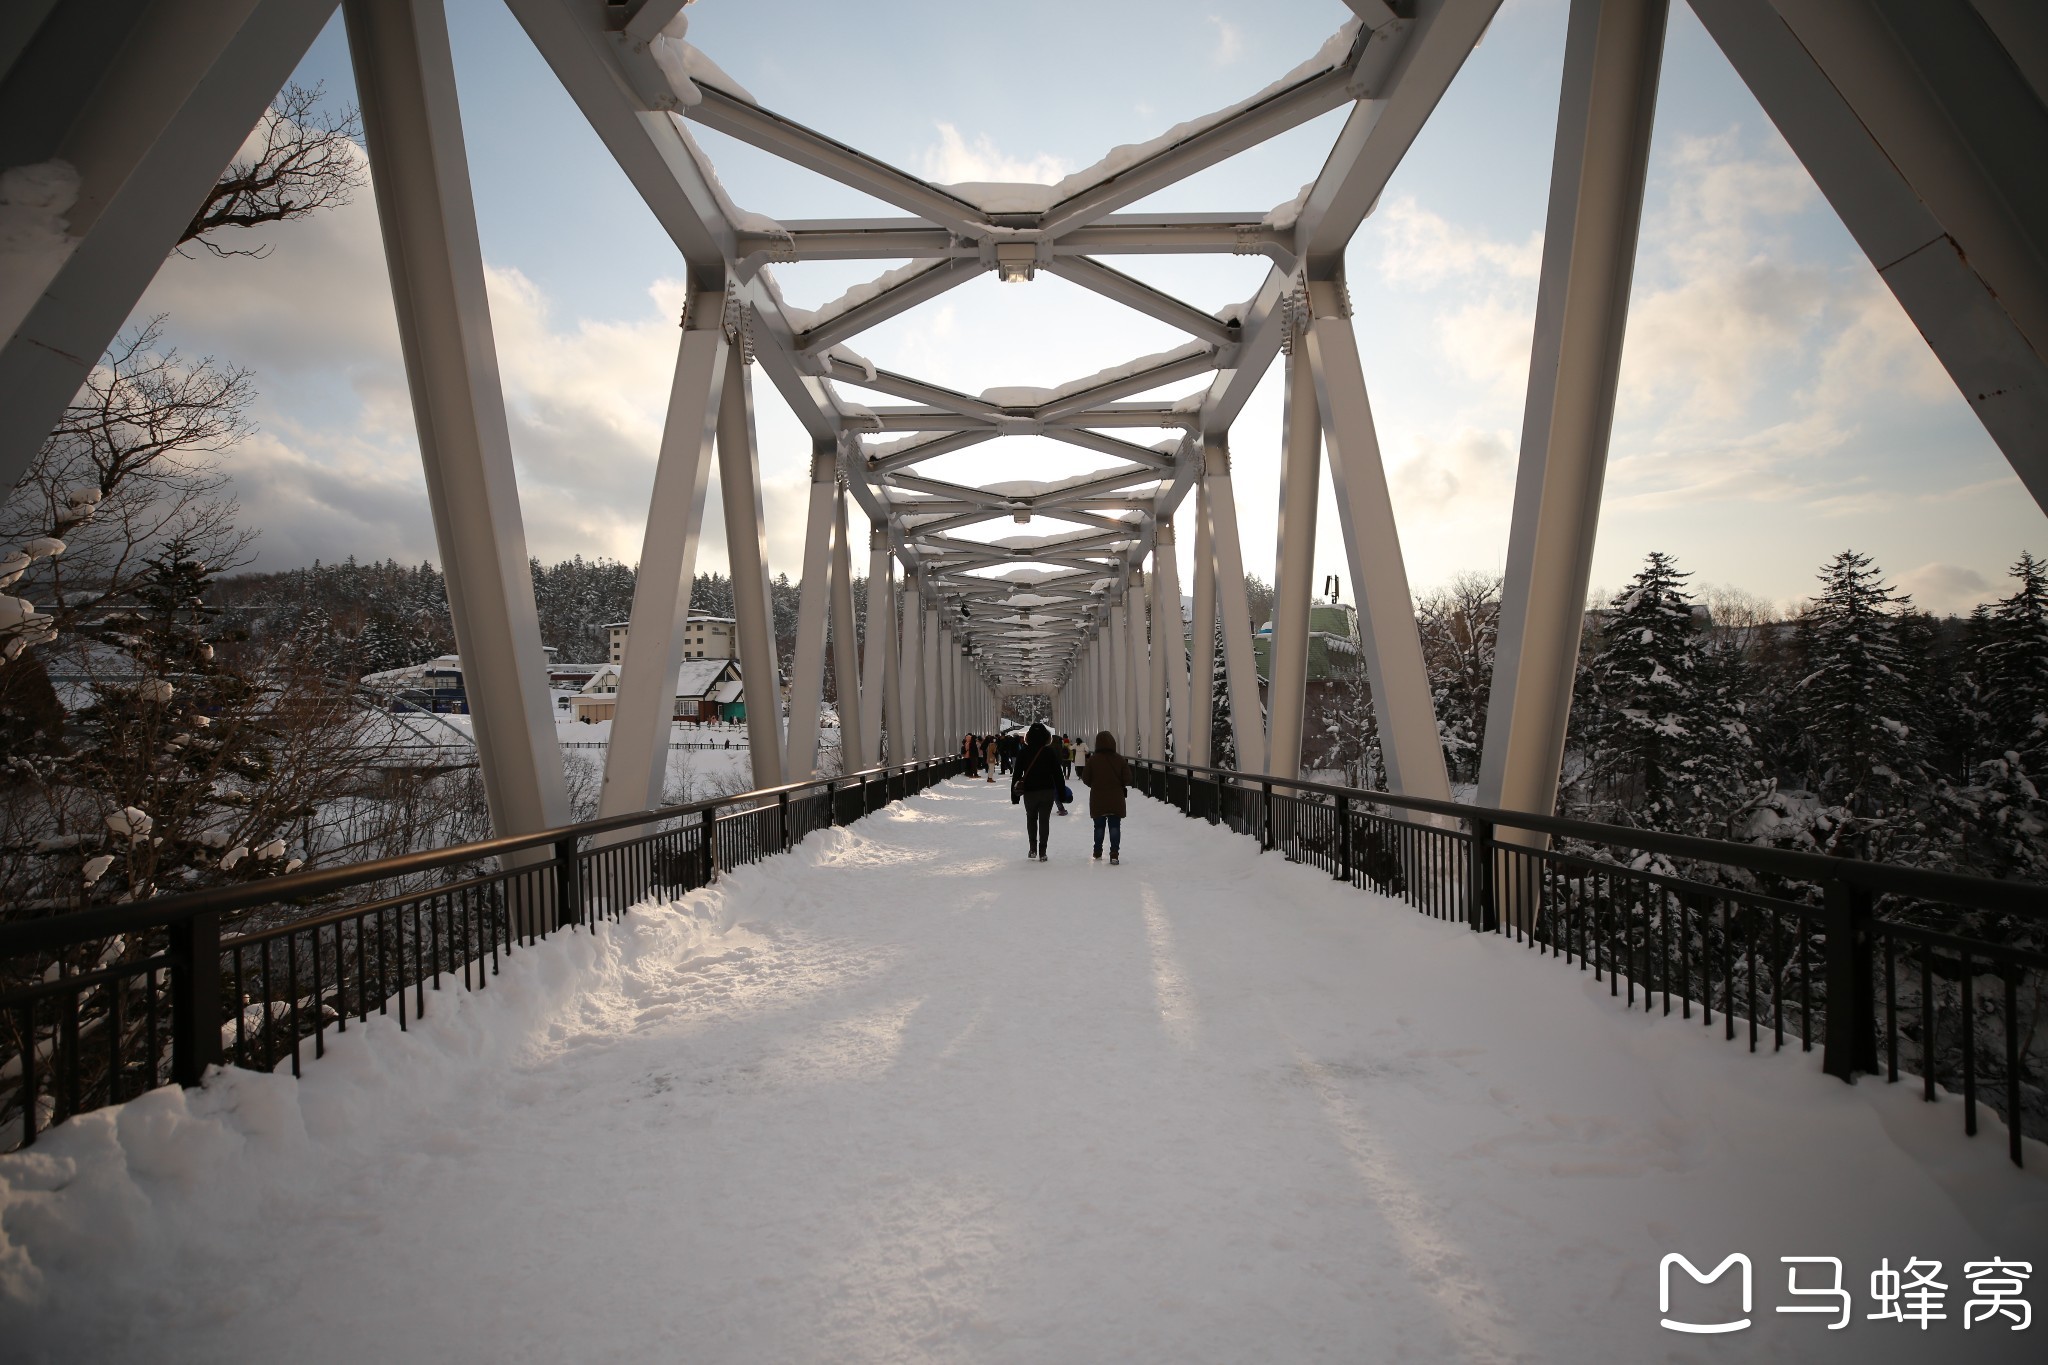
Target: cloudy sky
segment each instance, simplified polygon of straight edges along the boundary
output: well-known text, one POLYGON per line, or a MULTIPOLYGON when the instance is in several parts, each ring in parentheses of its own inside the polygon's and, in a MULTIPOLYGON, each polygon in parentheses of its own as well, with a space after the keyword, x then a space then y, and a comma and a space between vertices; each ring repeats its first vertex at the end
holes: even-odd
MULTIPOLYGON (((1805 596, 1817 564, 1847 546, 1869 553, 1925 607, 1951 612, 2003 591, 2004 568, 2024 549, 2048 551, 2042 517, 1881 282, 1684 4, 1674 7, 1593 583, 1616 588, 1653 548, 1675 553, 1701 584, 1730 584, 1782 603, 1805 596)), ((1338 0, 1281 0, 1258 7, 1044 0, 1025 9, 889 0, 855 7, 788 0, 696 0, 688 36, 766 105, 935 180, 1053 180, 1124 144, 1248 95, 1303 60, 1349 16, 1338 0)), ((1419 589, 1504 563, 1557 99, 1566 0, 1509 0, 1351 248, 1353 302, 1412 583, 1419 589)), ((677 329, 680 259, 499 0, 448 0, 465 124, 530 547, 536 555, 637 558, 677 329)), ((268 259, 171 259, 136 312, 167 314, 179 345, 256 371, 261 431, 227 460, 266 569, 345 557, 435 558, 372 197, 348 207, 278 231, 268 259)), ((1185 340, 1182 335, 1054 278, 1006 287, 986 276, 854 340, 875 361, 973 392, 995 384, 1051 385, 1185 340)), ((1314 176, 1343 117, 1340 111, 1158 195, 1143 208, 1264 212, 1314 176)), ((701 129, 697 134, 739 205, 783 219, 895 211, 701 129)), ((1277 367, 1232 432, 1247 568, 1272 576, 1279 426, 1277 367)), ((772 569, 798 575, 807 441, 768 384, 757 386, 772 569)), ((1211 309, 1250 295, 1263 261, 1136 257, 1117 266, 1211 309)), ((1011 439, 932 465, 946 478, 1063 477, 1100 461, 1047 440, 1011 439)), ((813 307, 891 262, 780 267, 789 301, 813 307)), ((354 95, 339 17, 300 68, 338 103, 354 95)), ((1349 577, 1326 488, 1316 571, 1349 577)), ((723 539, 715 500, 700 566, 722 566, 723 539)))

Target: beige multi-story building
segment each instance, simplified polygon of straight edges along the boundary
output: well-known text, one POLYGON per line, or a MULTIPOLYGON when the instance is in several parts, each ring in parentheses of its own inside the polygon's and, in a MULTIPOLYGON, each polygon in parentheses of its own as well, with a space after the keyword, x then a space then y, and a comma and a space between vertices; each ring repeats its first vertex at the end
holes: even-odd
MULTIPOLYGON (((737 659, 736 638, 736 623, 733 618, 697 616, 693 614, 688 619, 683 632, 682 659, 737 659)), ((615 665, 622 664, 628 635, 628 622, 610 623, 605 628, 608 638, 608 661, 615 665)))

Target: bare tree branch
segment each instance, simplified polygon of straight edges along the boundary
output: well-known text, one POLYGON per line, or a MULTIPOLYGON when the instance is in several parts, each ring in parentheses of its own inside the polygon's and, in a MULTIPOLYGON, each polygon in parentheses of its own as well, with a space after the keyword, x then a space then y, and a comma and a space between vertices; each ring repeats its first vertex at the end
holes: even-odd
POLYGON ((305 217, 319 210, 349 203, 354 190, 369 184, 366 166, 359 146, 360 118, 353 105, 334 112, 318 109, 323 87, 306 88, 292 83, 281 91, 256 127, 242 153, 226 168, 179 241, 195 243, 217 256, 266 256, 270 245, 247 249, 223 247, 213 236, 230 228, 248 229, 305 217))

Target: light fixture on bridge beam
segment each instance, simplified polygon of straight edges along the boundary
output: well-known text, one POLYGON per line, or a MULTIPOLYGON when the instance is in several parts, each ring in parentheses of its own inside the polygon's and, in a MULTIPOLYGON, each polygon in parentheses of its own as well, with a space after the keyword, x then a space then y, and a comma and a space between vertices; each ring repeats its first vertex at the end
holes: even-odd
POLYGON ((1031 242, 997 242, 994 249, 997 274, 1002 283, 1021 283, 1033 280, 1037 262, 1037 245, 1031 242))

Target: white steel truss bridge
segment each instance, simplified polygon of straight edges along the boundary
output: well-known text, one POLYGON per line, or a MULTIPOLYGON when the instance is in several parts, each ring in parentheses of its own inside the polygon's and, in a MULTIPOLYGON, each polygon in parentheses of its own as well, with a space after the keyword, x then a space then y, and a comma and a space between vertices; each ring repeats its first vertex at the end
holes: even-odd
MULTIPOLYGON (((1002 693, 1047 692, 1063 724, 1114 729, 1137 756, 1168 757, 1168 717, 1209 714, 1210 670, 1188 668, 1180 637, 1176 531, 1193 536, 1194 659, 1224 654, 1239 767, 1292 778, 1300 752, 1316 502, 1328 468, 1393 792, 1433 800, 1449 793, 1344 277, 1344 251, 1496 11, 1500 0, 1345 0, 1350 21, 1294 71, 1257 94, 1050 185, 934 185, 762 106, 685 39, 684 0, 506 0, 517 19, 682 255, 689 285, 647 524, 601 809, 608 816, 658 805, 670 699, 713 464, 721 484, 745 676, 776 677, 753 405, 758 374, 789 404, 813 445, 799 627, 786 734, 770 706, 749 708, 754 779, 763 788, 814 774, 827 638, 871 646, 833 650, 848 756, 863 766, 948 752, 964 730, 991 728, 1002 693), (1019 284, 1050 273, 1186 332, 1187 344, 1051 388, 960 392, 870 364, 848 347, 864 330, 989 272, 1019 284), (1285 367, 1280 547, 1266 717, 1253 662, 1230 452, 1233 422, 1276 359, 1285 367), (1162 188, 1337 109, 1348 111, 1320 171, 1298 200, 1268 212, 1150 213, 1134 206, 1162 188), (712 128, 894 206, 899 217, 775 222, 734 206, 690 130, 712 128), (1120 256, 1179 253, 1254 254, 1270 266, 1252 297, 1210 314, 1114 268, 1120 256), (1045 436, 1102 457, 1086 477, 954 482, 924 472, 938 456, 1020 435, 1045 436), (778 262, 908 261, 812 313, 784 304, 774 278, 778 262), (865 526, 867 600, 853 600, 856 537, 865 526), (963 533, 1008 520, 1017 530, 993 541, 963 533)), ((1689 0, 2039 502, 2048 501, 2048 12, 2030 0, 1689 0)), ((0 20, 0 170, 65 162, 80 184, 59 244, 0 258, 0 486, 10 486, 137 300, 210 185, 335 9, 335 0, 140 0, 93 6, 22 0, 0 20)), ((440 0, 343 0, 433 517, 494 820, 503 834, 560 826, 568 811, 548 699, 446 27, 440 0)), ((1545 814, 1556 788, 1616 388, 1669 0, 1572 0, 1481 803, 1545 814)), ((1178 762, 1210 762, 1208 725, 1186 725, 1178 762)))

